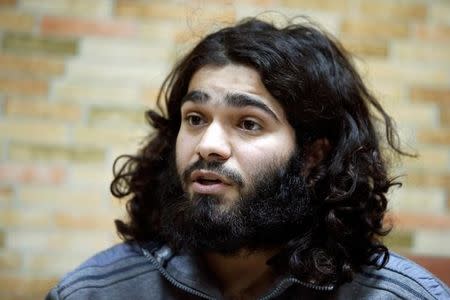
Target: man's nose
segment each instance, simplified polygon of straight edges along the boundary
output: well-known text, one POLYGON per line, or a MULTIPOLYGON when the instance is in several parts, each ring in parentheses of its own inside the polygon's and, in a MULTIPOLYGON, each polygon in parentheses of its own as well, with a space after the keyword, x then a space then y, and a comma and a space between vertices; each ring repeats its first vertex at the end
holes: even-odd
POLYGON ((205 160, 227 160, 231 155, 231 149, 227 134, 223 127, 217 122, 212 122, 206 129, 203 134, 197 146, 197 153, 205 160))

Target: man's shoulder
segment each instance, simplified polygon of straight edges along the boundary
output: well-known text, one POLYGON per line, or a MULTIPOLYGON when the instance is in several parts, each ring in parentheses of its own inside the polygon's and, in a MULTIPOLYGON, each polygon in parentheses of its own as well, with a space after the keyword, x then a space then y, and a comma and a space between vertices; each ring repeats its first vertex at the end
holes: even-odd
POLYGON ((427 270, 412 261, 397 254, 391 252, 389 260, 385 267, 378 269, 374 267, 365 267, 362 272, 357 274, 352 283, 344 285, 343 288, 347 292, 359 298, 373 299, 382 294, 383 298, 390 299, 450 299, 450 292, 447 286, 427 270))
POLYGON ((126 285, 126 281, 134 281, 140 277, 156 271, 156 266, 148 261, 137 244, 129 243, 121 243, 94 255, 74 270, 63 277, 56 287, 52 289, 47 297, 50 299, 63 299, 70 298, 80 293, 104 291, 113 288, 116 284, 126 285))

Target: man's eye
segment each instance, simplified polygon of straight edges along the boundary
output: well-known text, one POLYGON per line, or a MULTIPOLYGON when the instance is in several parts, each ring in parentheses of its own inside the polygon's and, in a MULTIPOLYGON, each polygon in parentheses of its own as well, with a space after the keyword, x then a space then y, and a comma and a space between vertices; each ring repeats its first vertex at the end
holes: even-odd
POLYGON ((258 131, 262 129, 262 126, 260 125, 256 122, 252 120, 243 120, 240 125, 241 128, 248 131, 258 131))
POLYGON ((203 124, 204 122, 204 121, 202 117, 198 115, 187 115, 185 119, 188 123, 189 125, 194 126, 198 126, 203 124))

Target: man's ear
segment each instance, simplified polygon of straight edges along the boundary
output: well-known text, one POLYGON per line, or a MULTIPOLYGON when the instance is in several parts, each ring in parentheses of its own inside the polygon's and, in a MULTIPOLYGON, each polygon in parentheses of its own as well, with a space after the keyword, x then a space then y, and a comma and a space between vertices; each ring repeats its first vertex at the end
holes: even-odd
POLYGON ((314 141, 305 147, 305 166, 303 172, 305 176, 309 174, 311 170, 321 162, 328 154, 331 148, 330 141, 326 138, 319 138, 314 141))

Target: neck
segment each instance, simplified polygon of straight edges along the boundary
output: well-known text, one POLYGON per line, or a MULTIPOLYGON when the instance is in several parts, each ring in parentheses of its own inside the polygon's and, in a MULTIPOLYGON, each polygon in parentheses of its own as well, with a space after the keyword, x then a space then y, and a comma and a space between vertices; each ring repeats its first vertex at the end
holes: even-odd
POLYGON ((275 275, 270 266, 266 265, 267 260, 277 253, 277 250, 272 250, 257 252, 250 252, 246 250, 240 250, 236 255, 230 256, 226 256, 216 253, 205 253, 203 256, 210 270, 215 276, 219 283, 225 298, 255 298, 266 292, 273 283, 275 279, 275 275))

